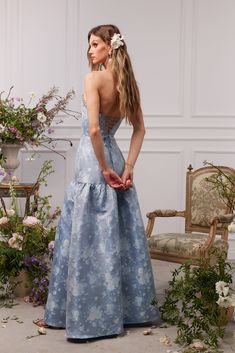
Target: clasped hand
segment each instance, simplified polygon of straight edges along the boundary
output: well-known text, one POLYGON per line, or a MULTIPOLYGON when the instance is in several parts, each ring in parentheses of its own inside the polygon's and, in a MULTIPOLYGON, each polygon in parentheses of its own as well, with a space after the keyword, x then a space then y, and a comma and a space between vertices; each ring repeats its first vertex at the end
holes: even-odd
POLYGON ((133 186, 133 171, 126 168, 125 169, 121 177, 113 170, 110 168, 104 171, 103 170, 103 175, 108 185, 116 189, 122 189, 124 190, 129 188, 133 186))

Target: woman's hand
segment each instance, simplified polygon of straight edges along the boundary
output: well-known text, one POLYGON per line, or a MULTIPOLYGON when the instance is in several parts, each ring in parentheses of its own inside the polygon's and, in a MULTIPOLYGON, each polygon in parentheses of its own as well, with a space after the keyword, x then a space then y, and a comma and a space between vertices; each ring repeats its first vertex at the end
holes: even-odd
POLYGON ((105 181, 106 179, 107 184, 113 188, 118 189, 124 189, 124 185, 122 180, 116 172, 110 168, 108 168, 102 171, 105 181))
POLYGON ((124 187, 124 189, 127 189, 133 186, 133 166, 129 164, 125 164, 125 168, 123 173, 121 177, 124 187))

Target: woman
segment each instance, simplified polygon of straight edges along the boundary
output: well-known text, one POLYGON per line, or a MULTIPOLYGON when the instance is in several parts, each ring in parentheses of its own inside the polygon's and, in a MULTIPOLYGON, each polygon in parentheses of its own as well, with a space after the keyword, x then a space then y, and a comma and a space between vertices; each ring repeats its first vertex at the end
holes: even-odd
POLYGON ((83 107, 82 134, 76 160, 75 180, 71 184, 65 198, 63 210, 57 230, 52 272, 44 320, 47 325, 66 328, 67 338, 83 339, 116 335, 122 333, 124 324, 137 324, 156 321, 158 313, 150 303, 155 294, 151 265, 141 216, 135 189, 133 185, 133 169, 140 151, 145 132, 143 118, 140 105, 139 91, 134 76, 126 45, 117 27, 112 25, 103 25, 92 29, 88 35, 88 58, 92 71, 85 78, 85 87, 83 107), (124 116, 133 128, 128 157, 125 161, 116 143, 114 136, 124 116))

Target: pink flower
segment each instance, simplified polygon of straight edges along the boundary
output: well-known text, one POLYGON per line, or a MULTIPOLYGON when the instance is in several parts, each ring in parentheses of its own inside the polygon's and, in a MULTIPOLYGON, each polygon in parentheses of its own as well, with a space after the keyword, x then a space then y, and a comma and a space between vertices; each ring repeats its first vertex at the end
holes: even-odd
POLYGON ((8 224, 9 220, 8 217, 1 217, 0 220, 0 226, 4 226, 4 225, 8 224))
POLYGON ((22 250, 23 240, 23 236, 18 233, 13 233, 12 236, 13 237, 8 240, 9 247, 14 248, 21 251, 22 250))
POLYGON ((58 206, 50 216, 51 219, 56 219, 61 213, 61 208, 59 207, 58 206))
POLYGON ((54 241, 50 241, 48 245, 48 248, 49 252, 53 252, 55 244, 55 242, 54 241))
POLYGON ((27 216, 23 221, 23 225, 28 227, 32 227, 38 225, 36 224, 40 224, 40 220, 35 217, 31 216, 27 216))

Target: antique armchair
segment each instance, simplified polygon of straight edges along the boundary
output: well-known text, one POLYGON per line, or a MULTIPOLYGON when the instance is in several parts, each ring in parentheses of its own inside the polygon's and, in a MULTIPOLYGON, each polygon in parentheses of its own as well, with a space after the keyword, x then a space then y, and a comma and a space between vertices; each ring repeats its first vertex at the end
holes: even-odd
MULTIPOLYGON (((169 261, 178 263, 182 263, 190 259, 194 264, 199 257, 210 258, 210 254, 209 250, 213 247, 218 248, 227 252, 228 248, 228 231, 227 227, 234 217, 233 210, 229 209, 221 199, 217 190, 205 179, 218 171, 211 166, 201 168, 194 171, 190 164, 186 177, 186 206, 184 211, 170 210, 163 210, 159 209, 147 214, 148 221, 146 231, 151 258, 165 261, 169 261), (176 233, 152 234, 155 220, 158 217, 185 217, 185 229, 184 233, 176 233)), ((221 169, 225 174, 229 173, 234 174, 235 170, 231 168, 222 166, 221 169)))

